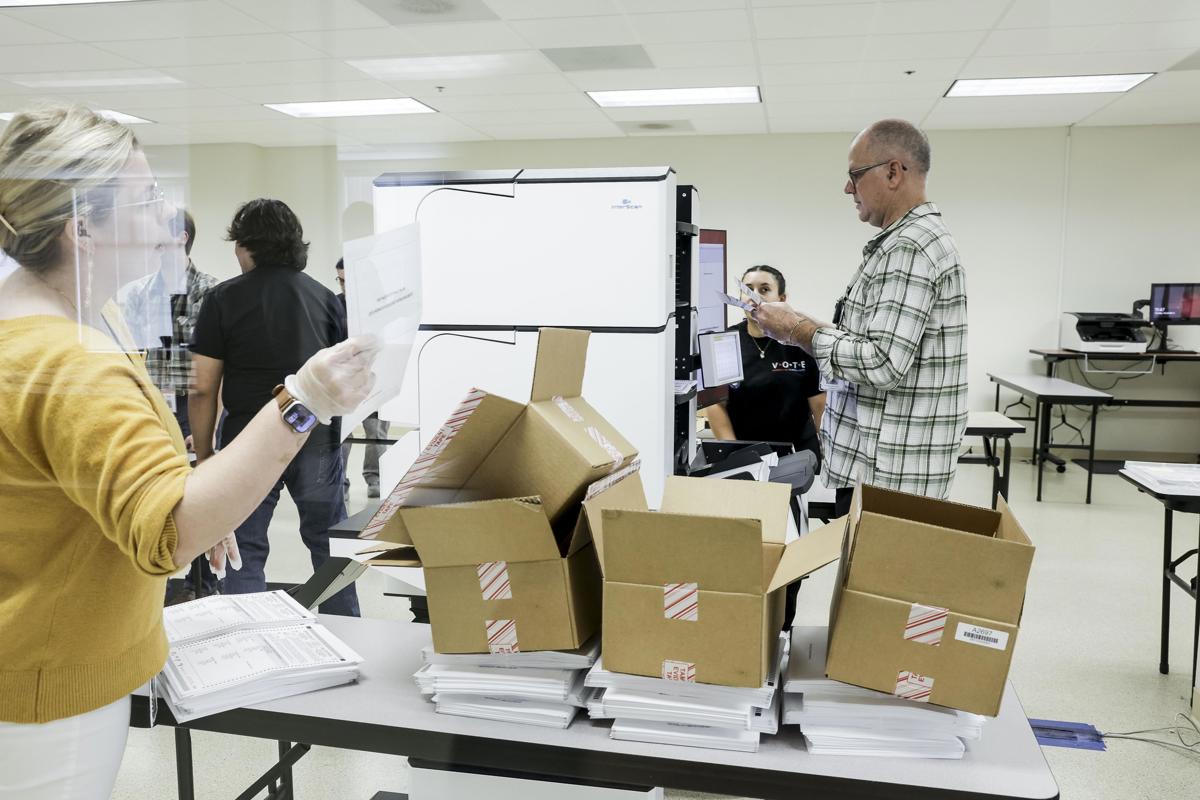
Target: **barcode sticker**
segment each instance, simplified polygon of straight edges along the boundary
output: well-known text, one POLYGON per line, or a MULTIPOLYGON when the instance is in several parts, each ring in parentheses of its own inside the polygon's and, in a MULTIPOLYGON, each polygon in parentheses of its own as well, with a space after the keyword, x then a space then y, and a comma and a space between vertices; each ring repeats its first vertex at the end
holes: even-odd
POLYGON ((999 631, 980 626, 960 622, 957 626, 955 640, 983 646, 1002 651, 1007 649, 1009 636, 1007 632, 999 631))

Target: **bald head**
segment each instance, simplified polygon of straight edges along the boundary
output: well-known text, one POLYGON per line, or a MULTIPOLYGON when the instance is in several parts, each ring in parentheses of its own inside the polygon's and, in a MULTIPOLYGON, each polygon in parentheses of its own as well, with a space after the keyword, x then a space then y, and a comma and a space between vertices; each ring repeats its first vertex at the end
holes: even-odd
POLYGON ((922 131, 908 121, 897 119, 886 119, 874 123, 865 129, 855 139, 867 145, 873 160, 897 159, 923 178, 929 171, 931 159, 931 152, 928 139, 922 131))

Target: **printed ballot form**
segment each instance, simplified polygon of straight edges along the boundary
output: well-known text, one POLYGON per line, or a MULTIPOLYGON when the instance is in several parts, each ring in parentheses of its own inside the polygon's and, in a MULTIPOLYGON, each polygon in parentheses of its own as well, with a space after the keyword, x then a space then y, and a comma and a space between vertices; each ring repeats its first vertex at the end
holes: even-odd
POLYGON ((343 246, 349 331, 351 337, 370 334, 380 339, 381 351, 373 369, 376 381, 372 392, 354 412, 342 417, 341 435, 344 440, 367 417, 399 394, 420 321, 422 310, 421 250, 419 222, 372 236, 348 241, 343 246))

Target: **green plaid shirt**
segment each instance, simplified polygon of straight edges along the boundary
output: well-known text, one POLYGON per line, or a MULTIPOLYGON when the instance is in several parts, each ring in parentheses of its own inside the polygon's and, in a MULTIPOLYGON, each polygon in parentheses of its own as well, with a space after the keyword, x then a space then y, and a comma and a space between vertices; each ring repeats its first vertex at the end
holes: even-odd
POLYGON ((967 303, 964 272, 955 245, 934 203, 918 205, 876 236, 863 249, 864 260, 844 296, 842 314, 836 328, 821 328, 813 337, 813 352, 828 385, 827 404, 821 431, 826 485, 833 487, 853 487, 856 478, 883 487, 939 498, 948 497, 967 417, 967 303))

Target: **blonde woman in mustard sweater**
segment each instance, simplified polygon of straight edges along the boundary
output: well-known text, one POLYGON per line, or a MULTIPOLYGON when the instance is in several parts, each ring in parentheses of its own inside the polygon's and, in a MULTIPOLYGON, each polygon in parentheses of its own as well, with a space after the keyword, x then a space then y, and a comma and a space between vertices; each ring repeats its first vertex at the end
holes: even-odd
POLYGON ((123 347, 124 329, 110 301, 119 286, 154 269, 173 208, 165 202, 139 144, 130 130, 77 106, 20 112, 0 135, 0 248, 21 266, 0 283, 0 800, 68 800, 109 797, 124 749, 131 692, 159 672, 168 650, 161 619, 165 578, 224 540, 261 501, 306 440, 309 427, 355 408, 369 390, 375 343, 354 339, 315 354, 230 446, 191 471, 178 426, 135 352, 123 347))

